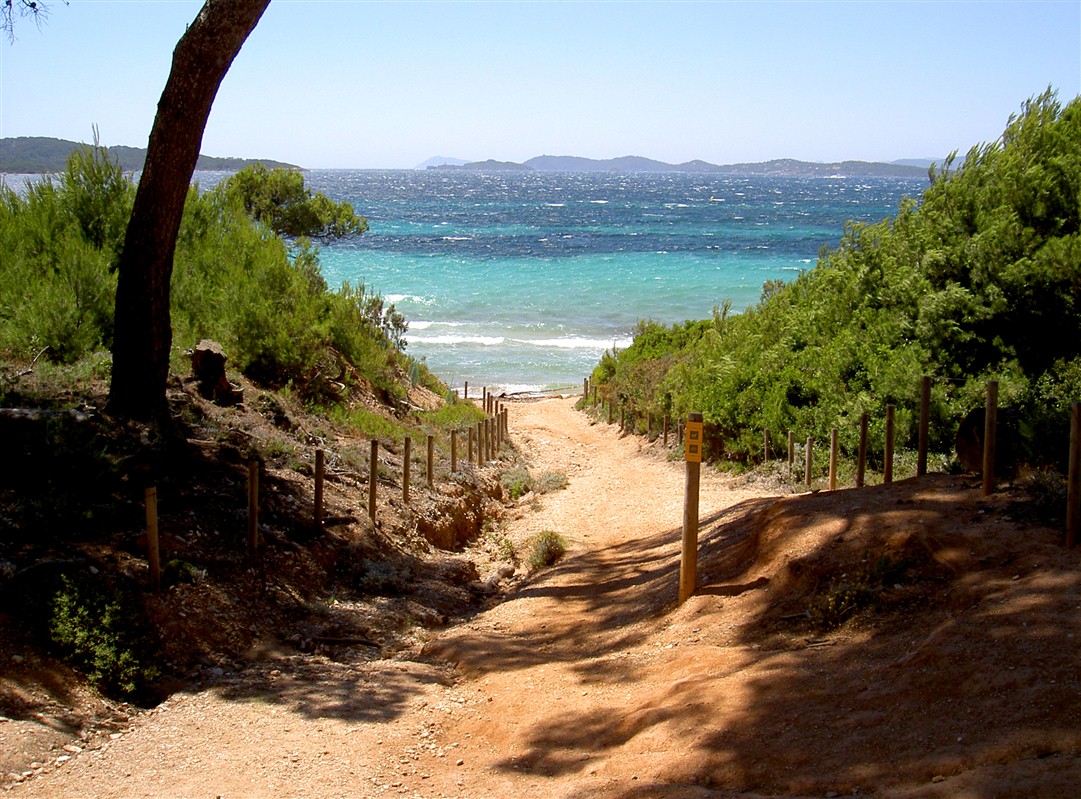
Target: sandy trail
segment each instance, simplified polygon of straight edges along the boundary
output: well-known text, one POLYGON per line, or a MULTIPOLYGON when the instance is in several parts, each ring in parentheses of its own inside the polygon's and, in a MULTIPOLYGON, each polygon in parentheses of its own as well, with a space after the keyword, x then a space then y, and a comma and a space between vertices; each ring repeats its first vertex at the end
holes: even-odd
POLYGON ((207 687, 176 695, 109 741, 15 787, 12 794, 30 797, 408 797, 597 799, 873 795, 881 799, 989 799, 997 796, 1074 797, 1081 775, 1080 555, 1061 548, 1060 531, 1012 522, 1008 494, 985 498, 970 478, 938 474, 867 489, 772 499, 706 469, 701 478, 700 591, 675 608, 685 467, 657 447, 579 414, 569 398, 511 405, 511 430, 534 475, 555 470, 569 477, 568 488, 522 503, 521 512, 503 533, 517 542, 542 530, 555 530, 569 542, 563 561, 526 579, 501 603, 394 659, 328 658, 268 647, 250 667, 207 687), (895 605, 825 633, 783 618, 807 618, 810 589, 885 553, 914 559, 914 573, 881 590, 895 605))
MULTIPOLYGON (((569 549, 562 563, 529 579, 508 601, 439 637, 416 659, 344 663, 279 652, 258 665, 255 686, 250 674, 225 675, 224 684, 174 696, 100 749, 76 753, 60 768, 14 788, 17 795, 105 797, 298 797, 383 795, 458 796, 587 795, 613 783, 638 779, 625 767, 607 768, 587 740, 576 755, 574 740, 552 742, 552 752, 544 752, 544 719, 568 712, 576 718, 606 709, 627 663, 642 666, 653 657, 648 639, 662 610, 675 600, 684 473, 682 463, 669 461, 657 449, 575 412, 571 399, 552 399, 511 406, 511 432, 534 474, 558 470, 569 477, 568 488, 546 495, 506 532, 515 538, 549 528, 565 536, 569 549)), ((704 517, 746 498, 720 478, 704 478, 700 504, 704 517)))

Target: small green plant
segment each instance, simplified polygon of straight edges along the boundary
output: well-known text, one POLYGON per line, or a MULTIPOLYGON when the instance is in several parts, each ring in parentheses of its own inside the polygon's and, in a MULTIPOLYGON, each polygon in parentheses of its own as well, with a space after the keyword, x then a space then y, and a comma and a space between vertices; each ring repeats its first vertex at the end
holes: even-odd
POLYGON ((1062 517, 1067 503, 1067 485, 1064 476, 1052 467, 1036 468, 1025 466, 1020 469, 1017 481, 1018 485, 1028 493, 1033 509, 1038 516, 1049 519, 1058 519, 1062 517))
POLYGON ((508 562, 514 564, 518 564, 518 554, 514 544, 510 539, 494 530, 489 530, 485 535, 485 542, 488 548, 499 560, 508 562))
POLYGON ((349 428, 367 438, 373 438, 401 443, 407 435, 411 434, 411 429, 394 420, 361 407, 346 409, 339 406, 333 406, 328 414, 331 421, 349 428))
POLYGON ((281 437, 275 436, 267 440, 263 447, 263 454, 267 459, 274 460, 289 455, 293 454, 296 448, 295 445, 281 437))
POLYGON ((510 495, 511 499, 516 500, 534 489, 534 481, 528 470, 522 467, 515 467, 504 472, 501 476, 500 481, 503 487, 510 495))
POLYGON ((873 562, 865 559, 850 575, 846 573, 832 580, 828 588, 813 598, 809 610, 810 617, 817 626, 825 630, 833 629, 841 625, 857 612, 865 608, 878 606, 883 590, 898 583, 909 564, 906 560, 896 561, 884 553, 873 562))
POLYGON ((566 475, 560 472, 555 472, 549 471, 541 474, 534 483, 534 489, 537 493, 542 494, 563 489, 567 487, 569 481, 566 475))
POLYGON ((545 530, 532 537, 529 542, 529 552, 527 558, 527 565, 530 571, 536 571, 552 565, 560 560, 566 549, 566 543, 562 536, 552 530, 545 530))
POLYGON ((183 583, 192 584, 199 583, 207 578, 207 569, 200 569, 192 563, 179 559, 172 559, 165 565, 162 575, 163 584, 170 585, 183 583))
POLYGON ((60 586, 52 597, 49 635, 53 644, 65 658, 83 671, 91 682, 107 693, 130 697, 144 691, 159 675, 157 668, 144 662, 148 641, 140 632, 142 626, 132 598, 103 582, 62 574, 60 578, 60 586))

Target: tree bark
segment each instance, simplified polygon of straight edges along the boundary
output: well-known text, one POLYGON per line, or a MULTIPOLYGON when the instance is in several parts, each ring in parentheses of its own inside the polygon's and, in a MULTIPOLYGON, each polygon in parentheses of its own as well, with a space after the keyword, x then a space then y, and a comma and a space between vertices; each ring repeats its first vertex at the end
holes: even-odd
POLYGON ((173 52, 172 68, 160 99, 118 269, 119 273, 114 321, 113 365, 108 408, 112 414, 146 420, 165 408, 165 393, 172 339, 170 312, 170 285, 175 247, 187 194, 201 146, 204 129, 219 86, 243 44, 259 20, 271 0, 207 0, 173 52))

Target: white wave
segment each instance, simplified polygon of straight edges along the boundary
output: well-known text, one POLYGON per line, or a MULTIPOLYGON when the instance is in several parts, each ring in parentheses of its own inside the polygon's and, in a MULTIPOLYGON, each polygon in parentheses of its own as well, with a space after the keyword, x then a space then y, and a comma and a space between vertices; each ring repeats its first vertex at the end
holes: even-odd
POLYGON ((430 306, 437 304, 435 299, 416 295, 400 294, 388 294, 383 296, 384 300, 391 304, 395 304, 406 301, 420 305, 430 306))
POLYGON ((546 207, 555 208, 560 208, 565 207, 565 203, 546 203, 545 205, 546 207))
POLYGON ((410 344, 415 345, 421 344, 426 345, 446 345, 475 344, 485 346, 496 346, 504 343, 506 339, 502 337, 437 335, 438 336, 410 336, 410 344))
POLYGON ((580 337, 567 337, 555 339, 512 339, 513 343, 546 348, 573 349, 587 349, 604 350, 614 347, 621 348, 629 346, 633 340, 629 338, 623 339, 600 339, 580 337))
POLYGON ((591 200, 590 202, 593 204, 598 204, 600 205, 607 204, 610 202, 607 200, 591 200))
POLYGON ((409 321, 409 331, 426 330, 432 326, 433 322, 429 321, 409 321))
POLYGON ((470 241, 473 239, 471 237, 463 236, 443 236, 442 239, 444 241, 456 242, 463 241, 470 241))

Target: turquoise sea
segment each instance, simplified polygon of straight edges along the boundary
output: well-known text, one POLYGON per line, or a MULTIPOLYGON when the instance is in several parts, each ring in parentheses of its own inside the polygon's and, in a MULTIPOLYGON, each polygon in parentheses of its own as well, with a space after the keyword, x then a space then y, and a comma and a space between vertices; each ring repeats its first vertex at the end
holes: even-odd
POLYGON ((813 266, 821 247, 837 245, 847 220, 876 221, 895 214, 902 196, 920 197, 927 180, 894 178, 815 178, 636 173, 473 172, 460 170, 328 171, 307 172, 308 185, 336 200, 347 200, 369 220, 370 230, 360 238, 323 247, 323 271, 330 286, 362 283, 391 301, 409 319, 408 349, 454 388, 487 386, 511 392, 574 389, 609 348, 627 346, 639 318, 669 323, 710 317, 713 307, 728 299, 738 311, 756 303, 767 279, 790 279, 813 266))

